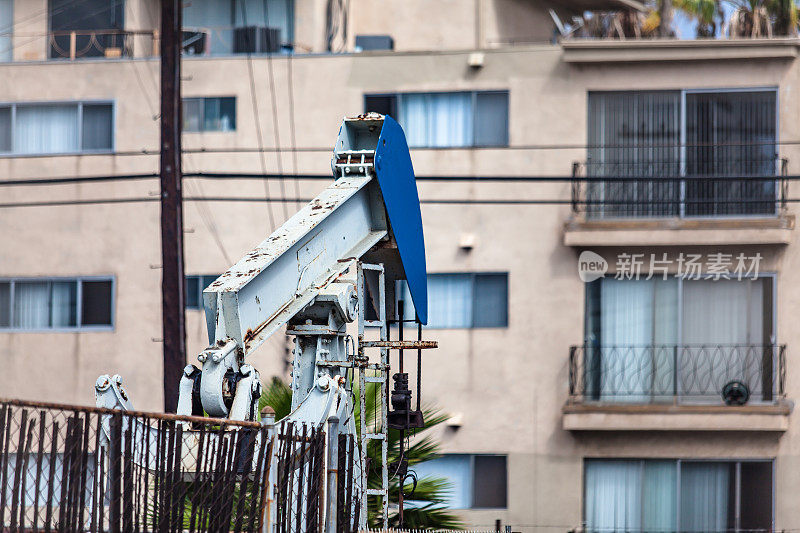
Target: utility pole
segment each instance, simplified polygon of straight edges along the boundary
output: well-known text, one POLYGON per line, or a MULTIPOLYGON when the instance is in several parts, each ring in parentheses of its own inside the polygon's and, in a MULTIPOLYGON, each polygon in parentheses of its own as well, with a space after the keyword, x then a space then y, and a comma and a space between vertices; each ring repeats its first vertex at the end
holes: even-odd
POLYGON ((163 374, 164 406, 165 412, 176 412, 178 400, 178 385, 186 362, 185 349, 186 344, 184 294, 183 219, 182 211, 181 126, 182 121, 180 84, 181 80, 180 56, 181 52, 181 0, 161 0, 161 34, 160 38, 161 74, 161 98, 160 115, 161 137, 160 168, 161 210, 162 285, 163 374))

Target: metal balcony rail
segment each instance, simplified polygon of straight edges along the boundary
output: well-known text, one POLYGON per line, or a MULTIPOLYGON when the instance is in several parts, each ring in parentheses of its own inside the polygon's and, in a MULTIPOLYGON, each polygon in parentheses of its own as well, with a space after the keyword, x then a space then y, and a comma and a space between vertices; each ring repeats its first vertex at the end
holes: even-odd
POLYGON ((576 402, 679 403, 725 403, 725 388, 736 382, 747 388, 750 403, 772 403, 784 397, 786 345, 758 345, 738 344, 716 345, 616 345, 612 346, 584 344, 569 347, 569 392, 571 400, 576 402))
POLYGON ((109 58, 134 57, 134 44, 144 47, 138 51, 141 56, 157 55, 158 51, 158 31, 91 30, 77 30, 75 31, 52 31, 47 34, 50 59, 67 59, 72 60, 86 58, 109 58))
POLYGON ((589 219, 742 216, 774 216, 786 207, 787 189, 787 159, 766 158, 753 160, 713 160, 694 162, 682 171, 678 161, 651 161, 577 162, 573 164, 571 200, 573 213, 583 213, 589 219))
POLYGON ((325 433, 319 429, 288 424, 272 425, 216 419, 91 408, 80 408, 53 404, 0 400, 0 530, 12 532, 35 531, 199 531, 261 531, 267 521, 275 531, 318 531, 322 521, 325 451, 325 433))

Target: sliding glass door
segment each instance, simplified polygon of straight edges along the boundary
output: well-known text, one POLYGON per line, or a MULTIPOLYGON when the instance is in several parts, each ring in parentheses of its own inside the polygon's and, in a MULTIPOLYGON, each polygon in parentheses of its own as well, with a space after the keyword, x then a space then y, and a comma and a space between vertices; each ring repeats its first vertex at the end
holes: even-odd
POLYGON ((772 401, 775 381, 775 342, 773 332, 773 277, 765 276, 757 279, 729 280, 667 278, 620 280, 605 277, 587 284, 586 319, 586 335, 584 347, 584 375, 587 399, 614 402, 720 402, 723 388, 732 381, 744 382, 754 401, 772 401))
POLYGON ((587 459, 584 464, 584 521, 588 533, 639 532, 672 532, 707 533, 745 531, 752 532, 772 530, 773 466, 772 461, 708 461, 664 459, 643 460, 587 459))

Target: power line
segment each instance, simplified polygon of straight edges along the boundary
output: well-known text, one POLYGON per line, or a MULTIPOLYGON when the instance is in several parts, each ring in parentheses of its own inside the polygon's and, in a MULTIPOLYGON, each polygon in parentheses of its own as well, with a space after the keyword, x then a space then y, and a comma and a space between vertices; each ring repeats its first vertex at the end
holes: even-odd
MULTIPOLYGON (((293 54, 289 54, 287 62, 287 68, 289 107, 290 129, 290 143, 293 166, 293 174, 295 177, 298 173, 298 166, 297 151, 295 150, 296 144, 295 116, 293 75, 292 58, 293 54)), ((295 179, 294 182, 295 196, 300 197, 299 180, 295 179)), ((300 206, 298 203, 297 207, 299 210, 300 206)))
MULTIPOLYGON (((263 147, 263 139, 260 120, 252 61, 252 55, 248 46, 247 61, 249 77, 249 87, 251 95, 251 100, 254 110, 254 119, 256 127, 257 141, 259 148, 259 156, 262 172, 266 175, 266 164, 263 147)), ((263 179, 265 198, 267 204, 270 224, 269 233, 276 227, 275 220, 270 200, 271 194, 268 178, 263 179)), ((240 2, 245 26, 247 26, 248 22, 246 7, 246 2, 240 2)), ((249 46, 249 33, 245 31, 245 37, 249 46)))
MULTIPOLYGON (((516 205, 539 206, 584 205, 672 205, 678 202, 660 200, 632 202, 626 201, 577 202, 567 199, 476 199, 462 198, 426 199, 422 198, 419 203, 431 205, 516 205)), ((0 203, 0 208, 79 206, 113 204, 159 202, 159 197, 129 197, 125 198, 107 198, 68 200, 54 200, 0 203)), ((771 199, 716 200, 712 201, 706 199, 690 200, 684 200, 680 203, 692 205, 696 204, 703 205, 709 204, 720 205, 765 204, 800 203, 800 197, 777 200, 771 199)), ((183 198, 184 202, 222 202, 255 203, 264 202, 264 199, 255 197, 192 196, 183 198)), ((313 198, 298 198, 294 197, 278 198, 273 197, 266 201, 273 203, 291 203, 296 202, 309 203, 313 198)))
MULTIPOLYGON (((482 182, 488 184, 496 182, 527 183, 541 182, 546 183, 643 183, 668 184, 672 182, 703 182, 708 181, 723 182, 727 180, 734 182, 757 182, 794 181, 800 180, 800 174, 777 176, 773 175, 711 176, 694 176, 650 177, 644 178, 625 176, 606 176, 602 177, 561 175, 495 176, 476 176, 454 175, 429 176, 421 175, 415 177, 417 182, 482 182)), ((151 173, 115 175, 35 178, 8 180, 0 180, 0 186, 29 186, 103 182, 126 181, 158 178, 159 174, 151 173)), ((230 180, 236 179, 249 180, 279 179, 314 180, 332 181, 333 177, 329 174, 295 174, 194 172, 185 172, 182 177, 197 179, 230 180)))
MULTIPOLYGON (((282 155, 279 128, 277 106, 277 97, 275 87, 272 60, 272 53, 267 53, 267 66, 270 89, 270 93, 273 121, 273 133, 277 150, 275 153, 277 165, 278 173, 282 175, 283 171, 282 155)), ((264 18, 264 26, 269 28, 268 0, 263 0, 264 18)), ((285 198, 285 187, 284 180, 281 178, 279 181, 280 195, 285 198)), ((286 203, 282 204, 284 220, 289 218, 286 203)))

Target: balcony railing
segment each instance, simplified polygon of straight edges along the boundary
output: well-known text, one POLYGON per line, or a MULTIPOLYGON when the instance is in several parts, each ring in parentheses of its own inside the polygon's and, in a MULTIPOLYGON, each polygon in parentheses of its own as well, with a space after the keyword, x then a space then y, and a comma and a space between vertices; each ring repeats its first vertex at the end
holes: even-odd
POLYGON ((138 41, 138 45, 146 48, 137 52, 139 56, 157 55, 158 51, 158 39, 156 31, 89 30, 81 30, 79 31, 53 31, 48 33, 49 46, 51 59, 74 59, 108 57, 106 58, 129 57, 134 56, 134 43, 138 41))
POLYGON ((749 403, 773 403, 784 396, 785 369, 785 345, 752 345, 740 344, 718 345, 653 345, 601 346, 584 344, 570 347, 569 360, 569 391, 572 402, 665 403, 740 403, 743 398, 740 394, 746 388, 749 403))
POLYGON ((677 162, 579 162, 573 164, 572 201, 573 213, 584 213, 588 219, 690 217, 755 216, 775 216, 785 207, 787 160, 782 158, 750 161, 714 162, 698 166, 693 173, 682 172, 677 162))

